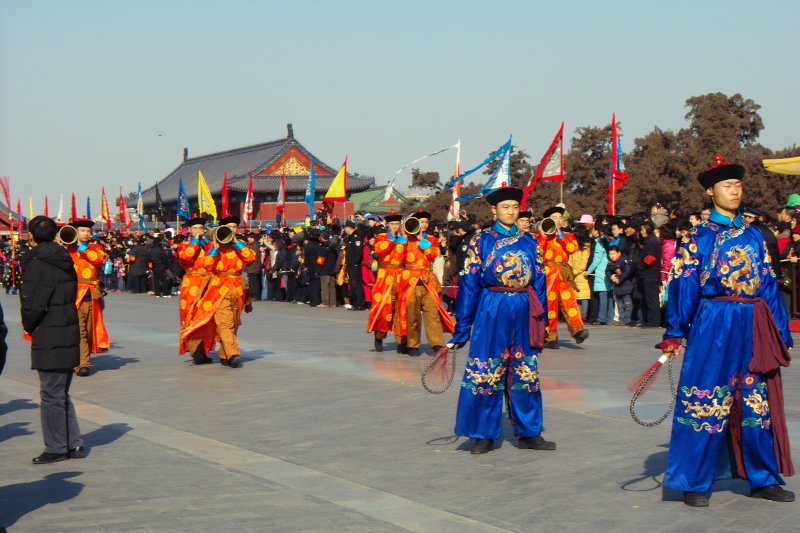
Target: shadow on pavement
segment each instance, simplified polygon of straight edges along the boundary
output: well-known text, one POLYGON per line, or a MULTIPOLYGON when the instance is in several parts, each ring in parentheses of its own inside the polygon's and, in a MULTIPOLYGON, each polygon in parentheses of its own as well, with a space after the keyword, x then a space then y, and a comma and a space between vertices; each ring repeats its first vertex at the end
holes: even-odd
POLYGON ((78 496, 84 487, 82 483, 73 482, 68 479, 78 476, 81 472, 59 472, 46 475, 43 479, 34 482, 14 484, 0 487, 0 527, 9 527, 15 524, 21 517, 46 505, 58 503, 70 500, 78 496))
POLYGON ((250 361, 263 358, 274 353, 274 352, 266 350, 260 349, 255 350, 250 350, 242 353, 240 358, 244 361, 250 361))
POLYGON ((0 442, 2 442, 18 436, 30 435, 34 433, 23 426, 28 426, 29 422, 14 422, 0 427, 0 442))
POLYGON ((14 411, 24 409, 38 409, 39 405, 35 403, 28 399, 16 399, 8 402, 4 404, 0 404, 0 416, 1 416, 14 411))
POLYGON ((91 359, 92 370, 96 372, 98 371, 115 370, 127 365, 137 363, 141 360, 137 358, 129 358, 113 355, 98 354, 100 355, 93 355, 91 359))
MULTIPOLYGON (((651 455, 645 460, 642 471, 639 476, 621 483, 621 489, 626 491, 637 492, 645 492, 660 489, 663 485, 662 481, 657 478, 665 473, 668 451, 666 450, 651 455)), ((667 492, 673 492, 668 489, 664 489, 665 500, 672 500, 672 497, 666 498, 667 492)), ((667 448, 667 444, 662 445, 662 447, 667 448)))
POLYGON ((88 433, 83 434, 83 438, 84 444, 87 449, 88 453, 91 453, 91 449, 95 447, 108 445, 123 436, 131 430, 131 426, 126 423, 113 423, 98 428, 88 433))

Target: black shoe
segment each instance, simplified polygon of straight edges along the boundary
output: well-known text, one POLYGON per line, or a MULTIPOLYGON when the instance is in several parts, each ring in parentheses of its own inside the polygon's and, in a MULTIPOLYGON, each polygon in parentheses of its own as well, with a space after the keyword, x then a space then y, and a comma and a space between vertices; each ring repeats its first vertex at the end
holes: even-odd
POLYGON ((82 446, 78 446, 69 450, 68 454, 70 459, 82 459, 86 457, 86 449, 82 446))
POLYGON ((771 485, 751 490, 751 497, 764 499, 777 502, 793 502, 795 499, 795 494, 782 488, 780 485, 771 485))
POLYGON ((379 339, 375 339, 374 342, 375 351, 378 352, 383 352, 383 341, 379 339))
POLYGON ((48 464, 62 461, 70 459, 69 453, 54 453, 44 452, 39 456, 32 459, 32 463, 36 465, 48 464))
POLYGON ((475 443, 470 452, 472 454, 483 454, 487 453, 493 449, 493 439, 475 439, 475 443))
POLYGON ((408 354, 408 348, 406 344, 402 343, 397 345, 397 353, 404 354, 408 354))
POLYGON ((575 339, 577 344, 581 344, 589 337, 589 333, 587 330, 583 329, 575 333, 575 339))
POLYGON ((90 376, 91 372, 90 368, 84 367, 78 368, 77 375, 81 377, 85 377, 90 376))
POLYGON ((241 359, 238 355, 233 357, 228 361, 228 365, 232 368, 237 368, 241 366, 241 359))
POLYGON ((523 437, 519 438, 519 448, 538 450, 556 450, 556 443, 547 441, 541 436, 535 437, 523 437))
POLYGON ((686 491, 688 492, 684 492, 684 503, 689 506, 696 507, 709 507, 709 499, 705 493, 699 492, 690 492, 686 491))
POLYGON ((416 357, 420 356, 420 352, 419 348, 408 348, 407 353, 409 356, 416 357))
POLYGON ((220 364, 223 366, 230 366, 230 361, 231 360, 227 359, 220 358, 220 364))
POLYGON ((545 343, 545 347, 549 349, 559 349, 559 346, 557 341, 548 341, 546 342, 545 343))
POLYGON ((431 347, 432 351, 433 349, 434 354, 443 348, 442 347, 441 345, 436 345, 431 347))
POLYGON ((212 359, 201 353, 197 353, 199 354, 194 354, 192 357, 195 365, 199 365, 208 364, 213 362, 212 359))

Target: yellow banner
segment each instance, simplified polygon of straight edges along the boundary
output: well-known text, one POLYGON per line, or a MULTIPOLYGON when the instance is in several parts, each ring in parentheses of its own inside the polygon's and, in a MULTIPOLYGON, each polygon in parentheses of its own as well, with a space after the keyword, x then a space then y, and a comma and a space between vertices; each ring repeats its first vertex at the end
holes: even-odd
POLYGON ((211 193, 205 181, 201 171, 198 171, 198 210, 200 214, 206 213, 212 215, 214 221, 216 222, 217 218, 217 210, 211 193))

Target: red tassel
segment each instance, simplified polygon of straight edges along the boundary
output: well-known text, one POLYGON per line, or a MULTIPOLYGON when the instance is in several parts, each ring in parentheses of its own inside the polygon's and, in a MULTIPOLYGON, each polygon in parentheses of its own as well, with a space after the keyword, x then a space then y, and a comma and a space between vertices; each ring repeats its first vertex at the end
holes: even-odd
POLYGON ((640 396, 644 394, 652 385, 656 380, 660 369, 670 356, 669 354, 664 354, 633 382, 628 386, 628 390, 635 393, 640 396), (646 379, 648 380, 646 386, 640 390, 646 379))

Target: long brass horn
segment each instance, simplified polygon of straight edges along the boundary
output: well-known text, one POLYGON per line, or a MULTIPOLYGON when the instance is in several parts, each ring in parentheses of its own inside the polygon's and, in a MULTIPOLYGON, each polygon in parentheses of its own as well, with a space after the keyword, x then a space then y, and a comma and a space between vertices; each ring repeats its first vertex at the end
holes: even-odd
POLYGON ((214 231, 214 240, 220 244, 228 244, 234 240, 234 233, 232 229, 228 226, 218 226, 214 231))
POLYGON ((60 228, 57 235, 60 241, 65 245, 71 245, 76 243, 78 239, 78 233, 76 228, 70 225, 65 225, 60 228))
POLYGON ((540 226, 543 233, 548 236, 553 235, 557 232, 558 229, 555 220, 549 217, 546 217, 541 221, 540 226))
POLYGON ((419 219, 415 217, 408 217, 403 223, 403 228, 406 234, 411 235, 415 235, 419 233, 421 228, 419 219))

